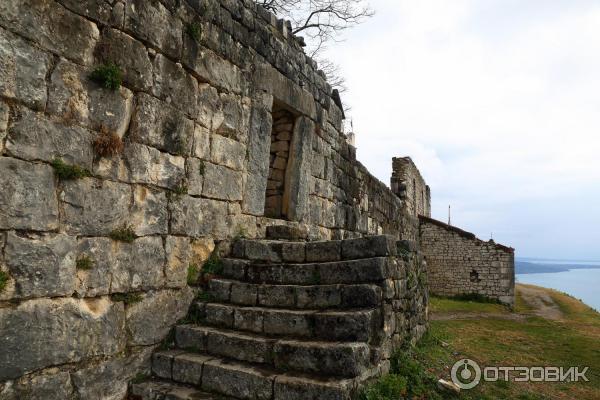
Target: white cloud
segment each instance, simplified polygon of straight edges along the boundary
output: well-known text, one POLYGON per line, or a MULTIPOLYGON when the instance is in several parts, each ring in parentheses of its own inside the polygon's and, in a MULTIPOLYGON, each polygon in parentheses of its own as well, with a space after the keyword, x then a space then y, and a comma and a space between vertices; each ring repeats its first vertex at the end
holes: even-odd
POLYGON ((345 98, 351 105, 357 139, 358 157, 381 181, 389 182, 392 156, 411 155, 432 188, 434 216, 445 220, 449 201, 455 210, 454 222, 485 237, 492 231, 500 232, 498 239, 516 247, 521 254, 559 257, 600 256, 600 247, 583 249, 578 244, 587 242, 590 235, 600 240, 600 211, 593 206, 600 203, 598 188, 600 182, 600 3, 588 1, 535 1, 527 2, 508 0, 372 0, 377 16, 351 32, 345 42, 331 47, 329 56, 341 65, 350 89, 345 98), (573 227, 572 220, 578 221, 578 230, 566 232, 555 220, 573 227), (570 244, 557 249, 549 235, 570 244), (573 204, 588 204, 574 209, 573 204))

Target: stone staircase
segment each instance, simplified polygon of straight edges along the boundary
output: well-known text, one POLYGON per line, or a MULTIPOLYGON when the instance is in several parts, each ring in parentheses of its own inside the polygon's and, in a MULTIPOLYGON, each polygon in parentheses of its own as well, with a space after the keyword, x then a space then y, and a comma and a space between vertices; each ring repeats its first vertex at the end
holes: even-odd
POLYGON ((131 385, 129 398, 146 400, 163 399, 215 399, 219 398, 291 400, 298 399, 318 399, 335 400, 350 399, 365 381, 388 371, 396 318, 386 300, 395 298, 406 275, 403 260, 397 257, 397 243, 390 236, 374 236, 349 240, 317 242, 270 240, 238 240, 233 243, 230 257, 222 260, 222 270, 209 281, 207 289, 191 307, 188 323, 175 326, 175 349, 155 352, 152 361, 152 380, 131 385))

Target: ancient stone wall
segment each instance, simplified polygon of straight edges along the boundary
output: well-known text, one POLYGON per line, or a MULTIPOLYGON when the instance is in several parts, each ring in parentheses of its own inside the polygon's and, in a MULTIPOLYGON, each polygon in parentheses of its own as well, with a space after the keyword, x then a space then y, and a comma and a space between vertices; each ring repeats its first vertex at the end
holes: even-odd
POLYGON ((403 202, 408 214, 415 217, 422 215, 427 217, 431 217, 431 198, 430 189, 421 175, 418 169, 410 157, 394 157, 392 163, 391 190, 398 195, 403 202))
POLYGON ((514 305, 514 249, 497 244, 492 241, 486 242, 478 239, 472 234, 427 217, 420 217, 420 246, 426 260, 428 280, 430 293, 445 296, 451 296, 463 294, 476 294, 495 299, 510 305, 514 305))
POLYGON ((213 249, 235 236, 264 237, 267 225, 291 224, 305 228, 313 239, 346 238, 381 232, 401 237, 404 222, 401 200, 356 161, 355 149, 347 143, 341 130, 343 111, 315 62, 302 53, 301 41, 290 34, 289 25, 247 0, 84 0, 7 0, 0 2, 0 283, 0 398, 49 398, 43 393, 60 393, 59 398, 122 398, 128 380, 147 365, 148 356, 187 309, 194 295, 186 282, 189 265, 201 266, 213 249), (271 175, 272 129, 279 119, 273 116, 274 104, 294 115, 286 166, 280 218, 265 217, 271 175))

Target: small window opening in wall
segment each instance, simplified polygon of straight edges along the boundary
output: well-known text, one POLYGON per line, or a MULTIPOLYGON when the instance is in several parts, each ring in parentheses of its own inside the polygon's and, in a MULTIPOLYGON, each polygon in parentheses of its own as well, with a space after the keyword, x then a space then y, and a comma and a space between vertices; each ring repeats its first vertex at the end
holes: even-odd
POLYGON ((479 275, 477 271, 473 270, 472 270, 470 274, 470 281, 475 283, 480 282, 479 275))
POLYGON ((270 154, 269 173, 266 192, 265 203, 265 216, 272 218, 282 219, 286 219, 288 213, 287 182, 286 176, 288 168, 290 147, 296 118, 294 114, 287 110, 274 104, 272 115, 272 124, 270 154))

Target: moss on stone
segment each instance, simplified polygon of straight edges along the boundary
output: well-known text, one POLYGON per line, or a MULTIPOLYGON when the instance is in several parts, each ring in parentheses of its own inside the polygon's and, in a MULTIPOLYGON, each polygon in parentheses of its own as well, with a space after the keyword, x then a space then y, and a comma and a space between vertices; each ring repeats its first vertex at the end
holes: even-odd
POLYGON ((194 22, 187 25, 186 30, 187 34, 193 39, 197 42, 200 40, 201 36, 201 26, 198 22, 194 22))
POLYGON ((52 162, 52 166, 57 176, 62 180, 69 180, 78 179, 86 177, 91 176, 91 174, 89 170, 80 167, 76 165, 72 165, 66 164, 63 160, 59 158, 55 158, 52 162))
POLYGON ((5 272, 4 271, 0 271, 0 293, 2 293, 5 288, 7 284, 9 279, 9 275, 5 272))
POLYGON ((115 240, 124 242, 129 243, 133 242, 137 238, 133 229, 130 225, 123 225, 123 226, 114 230, 110 232, 109 237, 115 240))
POLYGON ((94 262, 90 257, 86 255, 81 255, 76 261, 76 268, 82 270, 89 270, 94 267, 94 262))
POLYGON ((138 293, 116 293, 111 296, 111 299, 115 302, 121 302, 121 301, 128 305, 133 304, 139 302, 143 299, 142 295, 138 293))

